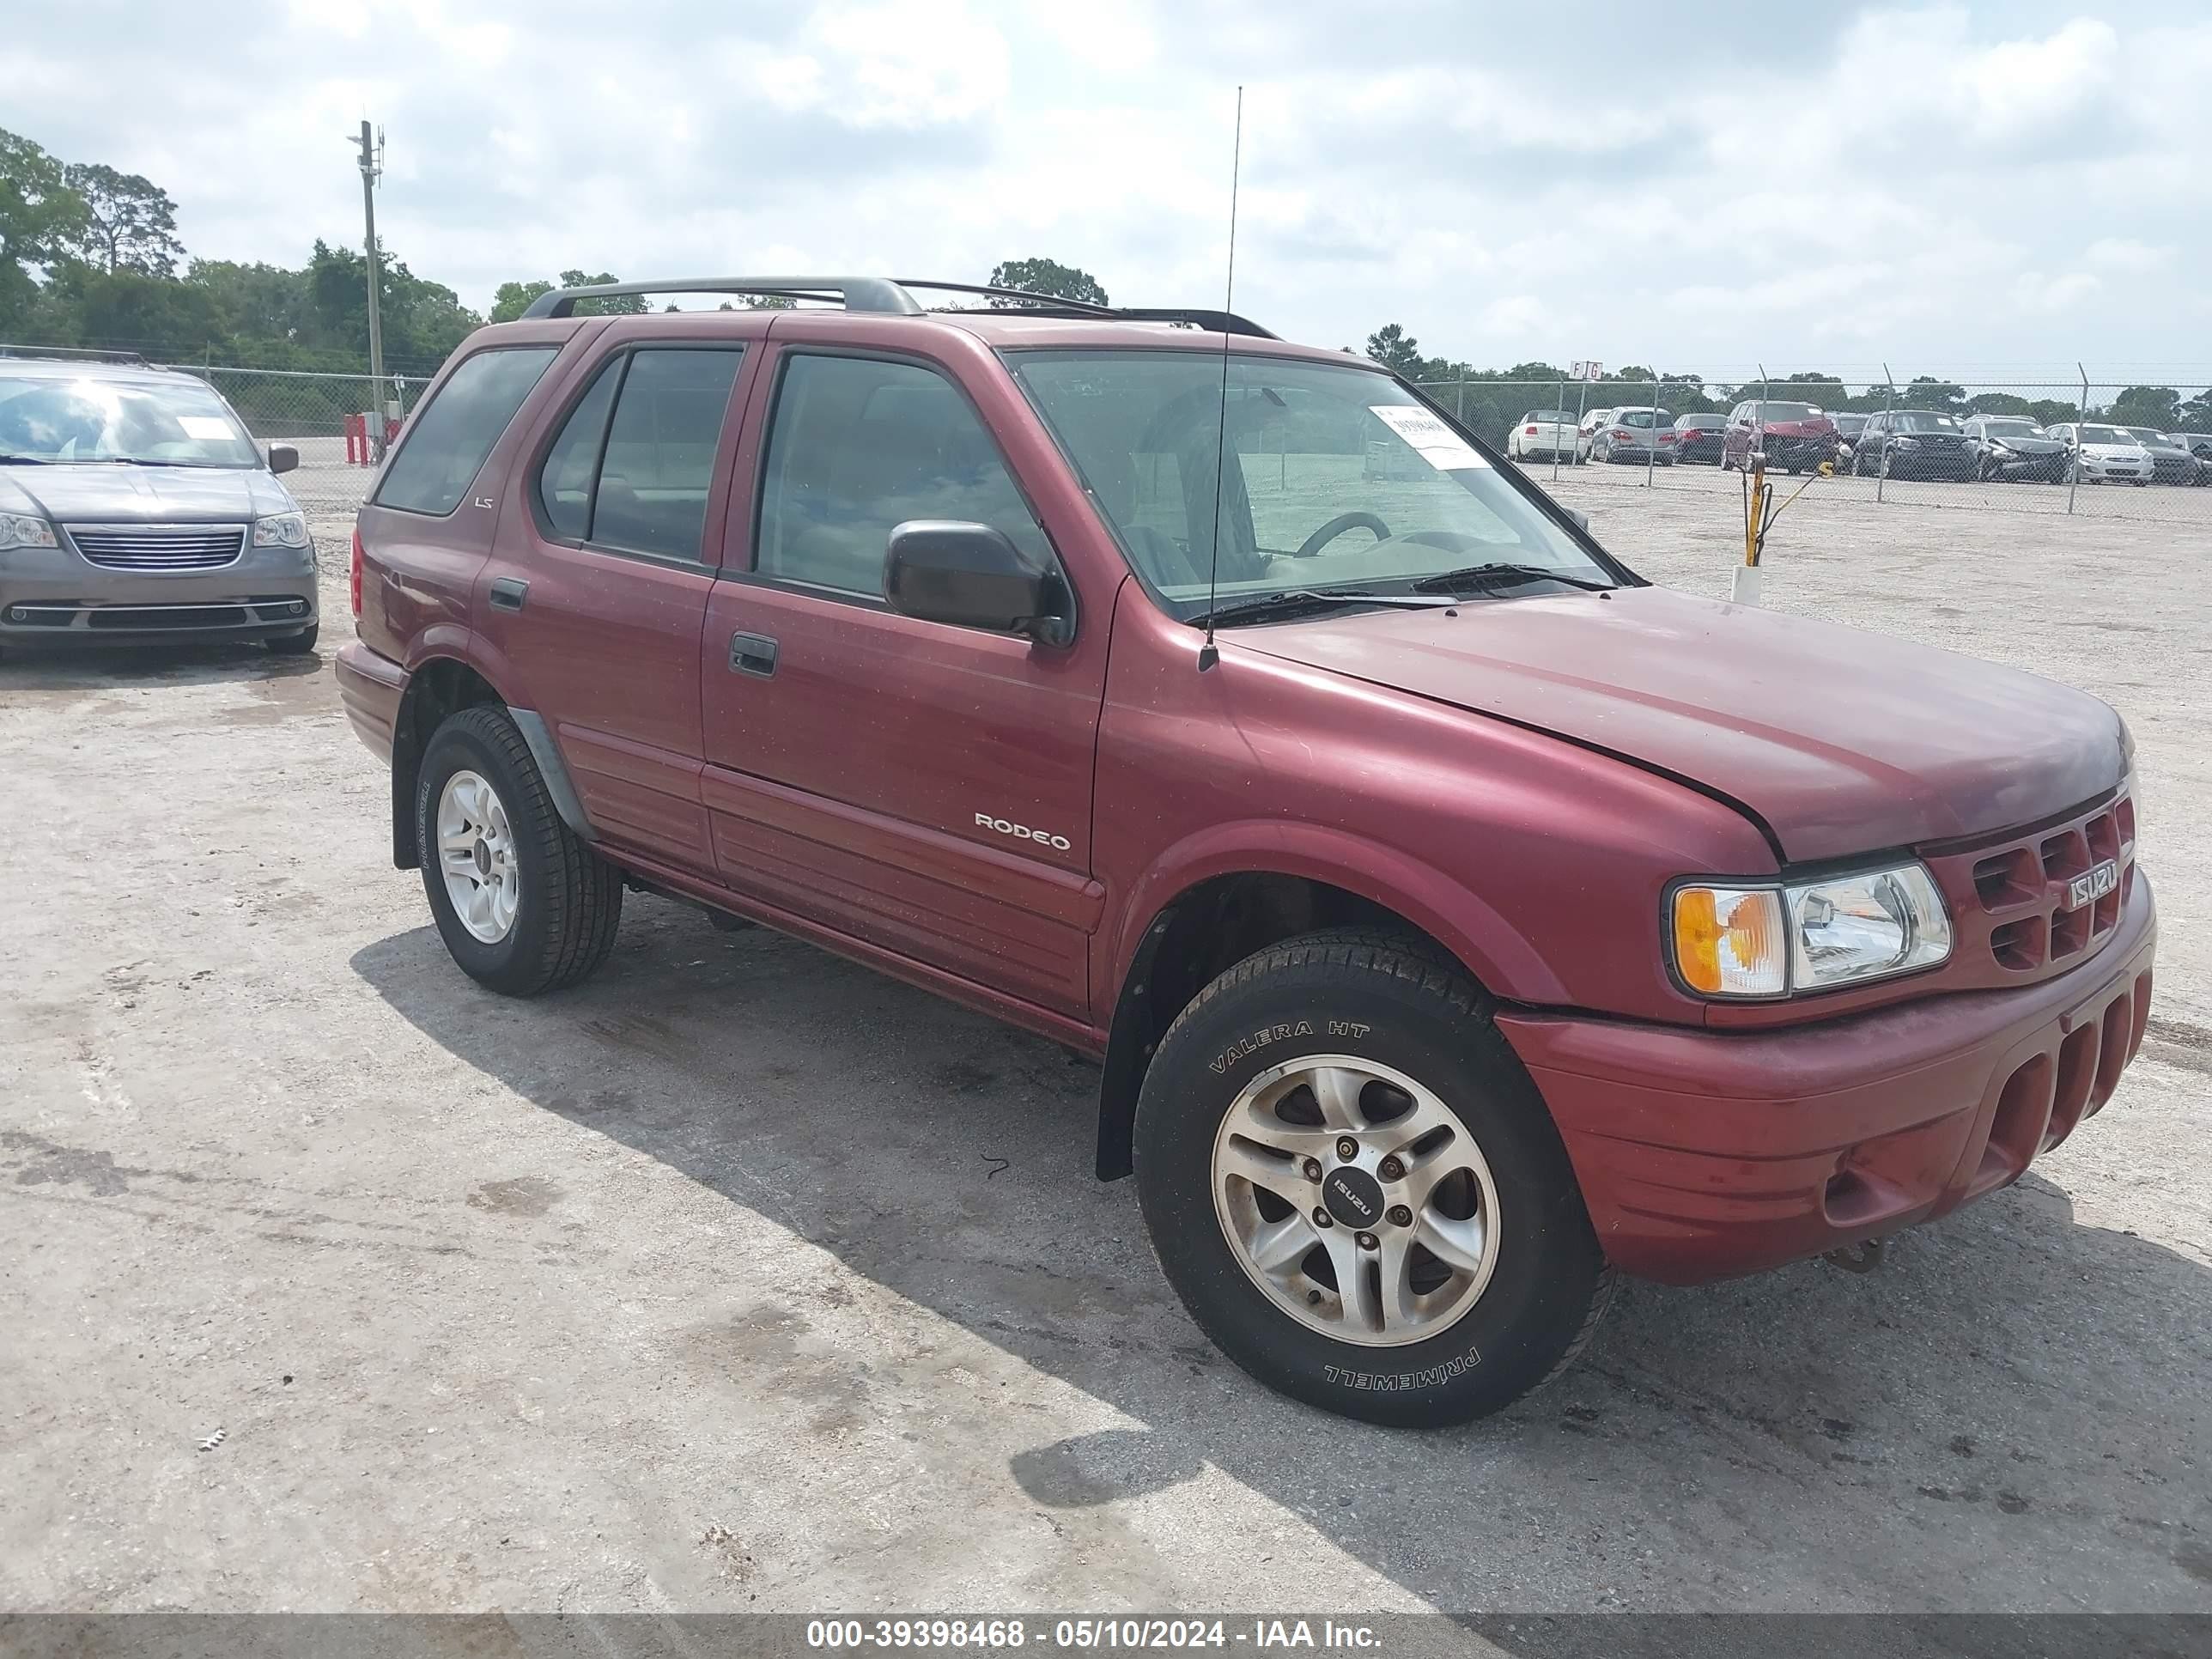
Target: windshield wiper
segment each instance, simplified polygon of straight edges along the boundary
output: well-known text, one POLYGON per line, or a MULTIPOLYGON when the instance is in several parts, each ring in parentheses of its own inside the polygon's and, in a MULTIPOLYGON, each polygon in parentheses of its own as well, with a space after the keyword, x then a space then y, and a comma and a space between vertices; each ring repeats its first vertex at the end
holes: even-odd
POLYGON ((1214 611, 1188 619, 1194 626, 1211 623, 1217 627, 1274 616, 1317 612, 1351 605, 1370 604, 1377 605, 1430 609, 1449 604, 1449 600, 1358 590, 1293 589, 1266 594, 1218 606, 1214 611))
POLYGON ((1550 580, 1587 592, 1613 592, 1620 583, 1595 581, 1548 568, 1530 564, 1498 562, 1470 566, 1425 577, 1411 584, 1414 592, 1422 593, 1449 592, 1465 587, 1512 584, 1536 580, 1550 580))
POLYGON ((55 464, 48 458, 35 456, 0 453, 0 465, 47 465, 55 464))

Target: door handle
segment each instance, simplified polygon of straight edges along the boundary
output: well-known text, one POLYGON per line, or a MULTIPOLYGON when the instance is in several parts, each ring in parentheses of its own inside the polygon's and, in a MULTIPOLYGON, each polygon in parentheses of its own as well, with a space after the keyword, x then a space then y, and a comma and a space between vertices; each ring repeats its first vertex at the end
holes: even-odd
POLYGON ((518 612, 524 609, 529 584, 519 579, 502 578, 494 580, 489 586, 489 601, 492 608, 518 612))
POLYGON ((779 651, 778 643, 773 637, 738 631, 732 635, 730 647, 730 666, 733 671, 763 678, 772 677, 775 670, 779 651))

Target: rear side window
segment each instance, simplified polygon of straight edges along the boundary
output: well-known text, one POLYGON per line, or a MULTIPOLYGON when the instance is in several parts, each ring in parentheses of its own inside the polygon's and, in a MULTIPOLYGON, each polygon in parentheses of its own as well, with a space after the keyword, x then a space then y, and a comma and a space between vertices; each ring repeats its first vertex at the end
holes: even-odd
POLYGON ((376 504, 411 512, 444 516, 457 507, 495 445, 558 351, 557 346, 486 349, 464 361, 411 422, 410 433, 386 470, 375 496, 376 504))
POLYGON ((654 556, 697 561, 723 423, 742 354, 737 348, 646 347, 611 360, 573 409, 540 469, 538 495, 547 532, 558 538, 654 556))
POLYGON ((963 396, 940 374, 916 365, 868 359, 793 355, 783 370, 766 456, 756 568, 759 574, 879 598, 890 532, 909 520, 947 520, 990 524, 1042 563, 1052 561, 1053 552, 985 428, 963 396))

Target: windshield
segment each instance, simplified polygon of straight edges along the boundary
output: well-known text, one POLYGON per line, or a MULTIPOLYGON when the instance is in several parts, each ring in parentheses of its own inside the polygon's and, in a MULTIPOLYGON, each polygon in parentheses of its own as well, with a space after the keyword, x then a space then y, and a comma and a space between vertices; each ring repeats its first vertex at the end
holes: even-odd
POLYGON ((1685 430, 1718 430, 1724 425, 1721 416, 1711 415, 1691 415, 1680 417, 1676 423, 1679 428, 1685 430))
POLYGON ((1960 430, 1959 422, 1952 416, 1942 413, 1917 411, 1900 411, 1891 416, 1890 429, 1901 432, 1948 432, 1960 430))
POLYGON ((2022 418, 1987 420, 1983 423, 1984 432, 1990 435, 2040 438, 2046 435, 2043 428, 2033 422, 2022 418))
POLYGON ((1574 425, 1577 419, 1573 414, 1561 410, 1539 410, 1528 413, 1522 417, 1524 422, 1574 425))
POLYGON ((2122 430, 2140 443, 2164 446, 2166 441, 2161 434, 2151 428, 2128 428, 2122 430))
POLYGON ((1653 410, 1650 409, 1631 409, 1618 411, 1613 418, 1616 424, 1632 428, 1646 428, 1656 426, 1672 426, 1672 415, 1665 410, 1653 410))
MULTIPOLYGON (((1607 584, 1615 580, 1524 493, 1406 390, 1378 371, 1261 356, 1229 360, 1225 422, 1230 453, 1216 515, 1217 435, 1224 422, 1223 357, 1191 351, 1012 351, 1008 363, 1112 526, 1137 573, 1180 618, 1205 612, 1218 518, 1218 592, 1223 601, 1316 588, 1408 594, 1420 580, 1482 564, 1516 562, 1607 584)), ((1548 589, 1494 589, 1504 596, 1548 589)))
POLYGON ((1766 402, 1760 405, 1760 418, 1766 422, 1799 422, 1816 417, 1820 411, 1810 404, 1785 402, 1766 402))
POLYGON ((2080 428, 2082 442, 2135 447, 2135 440, 2124 431, 2107 425, 2087 424, 2080 428))
POLYGON ((0 454, 50 463, 131 461, 201 467, 255 467, 261 464, 251 440, 218 395, 203 381, 184 375, 156 383, 100 378, 0 377, 0 454))

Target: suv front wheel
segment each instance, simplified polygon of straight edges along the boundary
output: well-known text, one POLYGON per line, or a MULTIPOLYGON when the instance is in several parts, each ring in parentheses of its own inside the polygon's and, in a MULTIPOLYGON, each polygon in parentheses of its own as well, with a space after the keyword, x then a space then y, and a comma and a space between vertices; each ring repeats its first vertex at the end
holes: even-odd
POLYGON ((1212 981, 1176 1019, 1149 1067, 1138 1108, 1133 1152, 1139 1195, 1158 1261, 1193 1316, 1224 1352, 1263 1382, 1314 1406, 1385 1425, 1428 1427, 1461 1422, 1504 1408, 1568 1364, 1592 1335, 1613 1285, 1559 1137, 1531 1079, 1488 1018, 1486 1000, 1462 974, 1414 940, 1382 933, 1330 932, 1300 937, 1250 957, 1212 981))
POLYGON ((578 981, 597 969, 612 948, 623 899, 621 876, 562 822, 525 740, 503 708, 482 704, 456 713, 438 727, 425 749, 414 812, 419 862, 434 919, 452 957, 463 970, 489 988, 510 995, 530 996, 578 981))

